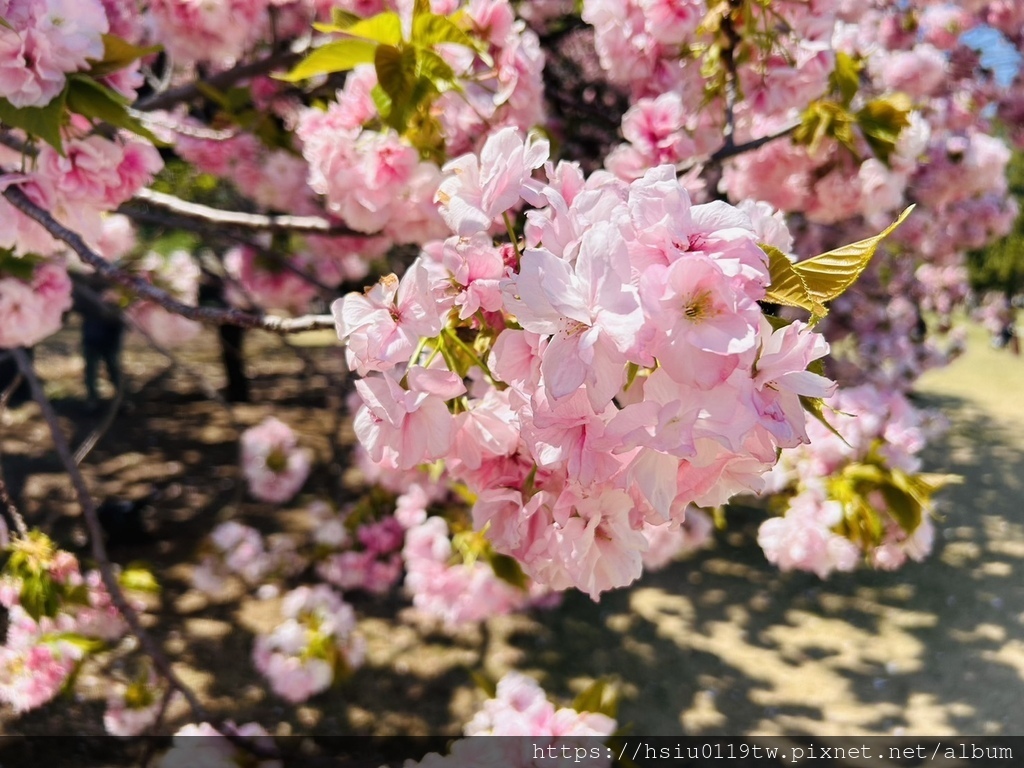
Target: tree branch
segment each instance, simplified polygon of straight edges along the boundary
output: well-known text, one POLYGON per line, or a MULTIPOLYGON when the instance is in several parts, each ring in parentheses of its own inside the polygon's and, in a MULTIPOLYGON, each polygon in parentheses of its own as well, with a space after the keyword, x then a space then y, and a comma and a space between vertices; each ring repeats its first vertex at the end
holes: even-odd
MULTIPOLYGON (((96 507, 79 467, 75 464, 68 442, 60 428, 56 414, 44 391, 27 354, 22 349, 14 349, 12 353, 21 373, 25 378, 50 432, 57 453, 69 476, 89 534, 91 552, 112 602, 133 634, 137 637, 143 650, 152 660, 156 668, 172 687, 182 693, 195 717, 202 721, 213 722, 209 714, 196 695, 178 676, 169 660, 143 625, 137 613, 125 596, 114 572, 104 542, 104 535, 96 507)), ((277 750, 270 750, 237 734, 232 728, 221 723, 215 725, 218 731, 234 743, 258 756, 279 757, 277 750)))
POLYGON ((164 109, 204 96, 203 86, 223 90, 241 81, 253 78, 279 68, 284 69, 292 67, 306 54, 308 47, 298 51, 286 50, 277 52, 259 60, 237 66, 214 75, 203 81, 196 81, 180 87, 167 90, 139 100, 133 106, 134 110, 149 111, 164 109))
POLYGON ((676 166, 678 174, 684 174, 700 165, 714 165, 736 156, 755 150, 767 144, 791 134, 800 126, 801 122, 795 122, 777 131, 741 144, 724 145, 713 153, 704 158, 692 159, 676 166))
POLYGON ((223 309, 187 305, 143 279, 127 272, 108 262, 90 248, 78 234, 59 223, 46 211, 31 201, 20 188, 12 185, 3 191, 3 195, 12 205, 43 226, 49 234, 65 243, 87 264, 92 267, 101 277, 131 290, 140 298, 154 302, 169 311, 195 321, 218 325, 233 325, 283 334, 335 328, 332 315, 309 315, 293 318, 259 315, 231 308, 223 309))
MULTIPOLYGON (((28 530, 24 520, 9 493, 4 477, 2 465, 0 463, 0 501, 10 518, 18 535, 24 538, 28 536, 28 530)), ((15 375, 12 382, 0 395, 0 415, 1 417, 15 391, 20 387, 23 377, 19 370, 15 375)), ((3 359, 12 356, 12 352, 7 352, 3 359)))
MULTIPOLYGON (((199 220, 212 225, 260 231, 306 233, 328 235, 345 235, 367 237, 364 233, 357 232, 344 225, 319 216, 269 215, 224 210, 184 200, 175 196, 144 188, 134 195, 134 200, 165 210, 186 218, 199 220)), ((119 212, 131 216, 133 211, 130 205, 120 207, 119 212)))

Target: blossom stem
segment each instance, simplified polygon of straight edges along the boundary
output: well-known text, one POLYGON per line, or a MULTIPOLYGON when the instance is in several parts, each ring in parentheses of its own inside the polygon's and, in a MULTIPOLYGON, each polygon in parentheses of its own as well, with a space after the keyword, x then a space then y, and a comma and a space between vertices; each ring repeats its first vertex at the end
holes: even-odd
POLYGON ((503 218, 509 237, 517 258, 517 260, 521 260, 522 254, 519 245, 518 239, 515 233, 511 218, 506 210, 503 214, 503 218))
POLYGON ((487 365, 481 360, 476 351, 460 338, 455 330, 451 328, 445 328, 443 334, 449 339, 468 357, 473 364, 480 368, 485 375, 492 383, 496 383, 495 378, 487 365))

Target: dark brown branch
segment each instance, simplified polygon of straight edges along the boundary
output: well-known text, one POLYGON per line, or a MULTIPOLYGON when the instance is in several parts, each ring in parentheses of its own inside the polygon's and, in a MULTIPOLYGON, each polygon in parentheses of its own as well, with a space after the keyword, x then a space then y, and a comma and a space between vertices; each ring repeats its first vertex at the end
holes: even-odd
MULTIPOLYGON (((160 674, 175 689, 181 692, 195 717, 201 721, 214 722, 194 692, 180 679, 166 655, 142 624, 138 614, 128 601, 113 570, 104 542, 104 535, 96 507, 80 469, 75 463, 67 440, 62 432, 55 412, 44 391, 27 354, 22 349, 14 349, 12 353, 21 373, 28 383, 32 394, 49 429, 56 451, 70 479, 88 531, 92 556, 113 604, 160 674)), ((218 731, 233 742, 257 755, 265 757, 278 757, 277 750, 269 750, 237 734, 229 725, 213 724, 218 731)))
POLYGON ((179 301, 147 281, 108 262, 90 248, 78 234, 59 223, 46 211, 35 204, 16 186, 9 186, 2 194, 15 207, 40 224, 54 237, 64 242, 87 264, 92 267, 102 278, 131 290, 140 298, 154 302, 169 311, 195 321, 217 325, 233 325, 284 334, 335 328, 333 317, 329 315, 308 315, 297 318, 284 318, 258 315, 235 309, 190 306, 179 301))
POLYGON ((767 144, 791 134, 799 127, 800 123, 796 122, 770 134, 743 143, 723 146, 707 157, 689 160, 684 163, 677 165, 677 172, 682 175, 700 165, 714 165, 736 156, 755 150, 767 144))
POLYGON ((304 270, 292 264, 284 254, 256 242, 234 230, 218 225, 206 220, 183 216, 163 210, 146 210, 129 206, 122 206, 117 212, 137 222, 194 232, 208 237, 251 248, 268 258, 283 269, 292 273, 316 288, 327 300, 344 294, 336 288, 326 284, 304 270))
MULTIPOLYGON (((144 188, 134 195, 134 200, 174 213, 186 218, 195 219, 217 226, 262 231, 318 234, 327 235, 342 235, 365 236, 342 224, 317 216, 269 215, 224 210, 184 200, 175 196, 144 188)), ((123 206, 120 212, 130 216, 132 212, 132 206, 123 206)))
POLYGON ((15 349, 13 354, 20 371, 27 381, 32 394, 49 428, 54 445, 60 459, 71 480, 89 535, 92 554, 112 602, 132 632, 138 638, 143 649, 152 659, 156 667, 167 681, 182 692, 196 717, 204 720, 208 719, 206 710, 195 695, 178 677, 170 662, 142 624, 135 610, 127 600, 113 571, 104 543, 104 535, 95 504, 87 487, 84 477, 75 462, 51 404, 45 394, 29 358, 23 350, 15 349))
MULTIPOLYGON (((10 518, 18 535, 24 538, 28 536, 28 530, 23 518, 13 501, 6 485, 1 464, 0 467, 0 502, 10 518)), ((15 375, 9 386, 0 395, 0 415, 1 417, 14 393, 21 385, 23 378, 19 370, 15 375)), ((8 351, 1 359, 5 360, 14 353, 8 351)))
POLYGON ((132 106, 135 110, 146 111, 166 109, 182 102, 188 102, 204 96, 202 89, 203 85, 220 90, 227 89, 239 82, 279 69, 289 69, 305 55, 306 51, 297 51, 286 50, 274 53, 262 59, 237 66, 214 75, 203 81, 194 82, 141 99, 132 106))

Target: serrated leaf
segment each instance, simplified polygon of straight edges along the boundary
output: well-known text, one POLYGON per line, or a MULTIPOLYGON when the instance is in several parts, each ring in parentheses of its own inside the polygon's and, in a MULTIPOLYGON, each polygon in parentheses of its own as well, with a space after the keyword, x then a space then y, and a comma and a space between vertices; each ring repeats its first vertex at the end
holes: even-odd
POLYGON ((402 134, 407 126, 409 114, 416 108, 413 99, 416 83, 416 50, 411 47, 398 48, 388 45, 379 45, 376 50, 374 62, 379 85, 391 100, 389 112, 385 117, 386 123, 402 134))
POLYGON ((495 681, 481 672, 474 670, 470 670, 470 676, 476 685, 490 698, 495 698, 497 694, 497 685, 495 681))
POLYGON ((331 12, 331 17, 334 24, 339 27, 346 28, 360 21, 363 18, 352 12, 339 8, 333 8, 331 12))
POLYGON ((599 678, 593 682, 572 700, 571 708, 577 712, 600 713, 612 718, 617 717, 617 697, 614 689, 607 679, 599 678))
POLYGON ((807 310, 817 317, 824 317, 828 310, 813 297, 802 277, 795 269, 792 261, 778 249, 762 243, 760 246, 768 256, 770 279, 770 283, 766 292, 765 300, 775 304, 798 307, 807 310))
POLYGON ((136 565, 129 567, 122 571, 118 578, 119 583, 124 589, 153 594, 158 594, 161 588, 156 578, 150 569, 141 565, 136 565))
POLYGON ((108 123, 113 126, 125 129, 145 138, 155 144, 163 143, 154 135, 136 118, 131 115, 127 106, 127 100, 120 94, 96 81, 84 76, 73 76, 69 78, 67 97, 67 106, 72 112, 108 123))
POLYGON ((856 119, 861 131, 872 150, 881 161, 888 163, 902 130, 910 125, 909 115, 913 107, 911 100, 906 94, 896 93, 872 100, 857 112, 856 119))
POLYGON ((122 69, 128 66, 136 60, 163 50, 163 46, 155 45, 143 47, 137 46, 120 37, 110 34, 102 34, 104 46, 103 58, 99 60, 91 60, 90 74, 96 77, 100 77, 122 69))
POLYGON ((390 115, 392 104, 391 98, 378 83, 371 90, 371 97, 378 112, 386 122, 390 115))
POLYGON ((12 277, 27 283, 31 280, 37 266, 45 260, 41 257, 35 254, 16 255, 14 251, 9 249, 0 249, 0 277, 12 277))
POLYGON ((403 40, 401 25, 401 20, 398 14, 394 12, 386 12, 361 20, 338 31, 351 36, 375 41, 384 45, 396 46, 403 40))
POLYGON ((19 128, 31 135, 39 138, 56 149, 63 156, 63 149, 61 131, 65 117, 65 109, 68 87, 66 87, 44 107, 28 107, 16 108, 6 99, 0 97, 0 122, 11 128, 19 128))
POLYGON ((528 579, 519 564, 514 558, 504 555, 496 553, 492 552, 487 559, 493 571, 498 578, 515 587, 524 591, 528 589, 529 585, 528 579))
POLYGON ((880 489, 882 495, 885 500, 888 513, 905 532, 909 534, 914 532, 922 521, 922 505, 908 493, 894 485, 885 484, 880 489))
POLYGON ((804 410, 824 426, 831 433, 842 441, 846 445, 852 448, 850 444, 845 438, 824 416, 824 403, 822 399, 800 395, 799 399, 804 410))
POLYGON ((445 60, 433 51, 421 49, 418 53, 417 61, 419 74, 433 83, 439 93, 457 86, 455 72, 445 60))
POLYGON ((847 290, 867 267, 881 242, 905 221, 915 206, 911 205, 900 214, 896 221, 877 235, 836 249, 792 265, 793 270, 801 280, 811 299, 819 304, 835 299, 847 290))
POLYGON ((286 74, 278 74, 273 77, 288 82, 295 82, 319 75, 349 70, 359 65, 373 62, 378 44, 369 40, 350 38, 329 43, 315 50, 286 74))
POLYGON ((428 47, 444 43, 455 44, 474 49, 478 47, 473 39, 446 17, 431 13, 415 16, 413 23, 412 36, 412 42, 417 45, 428 47))
POLYGON ((830 83, 832 87, 843 99, 844 104, 849 105, 858 91, 860 84, 860 74, 863 64, 846 52, 841 51, 836 53, 835 67, 830 77, 830 83))

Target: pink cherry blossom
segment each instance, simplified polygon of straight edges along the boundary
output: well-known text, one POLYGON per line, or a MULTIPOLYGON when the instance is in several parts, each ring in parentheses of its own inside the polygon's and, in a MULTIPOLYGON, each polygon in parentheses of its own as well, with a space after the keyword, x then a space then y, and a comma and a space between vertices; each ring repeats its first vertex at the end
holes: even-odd
POLYGON ((294 433, 287 425, 275 418, 269 417, 260 424, 245 431, 241 437, 242 463, 250 491, 258 500, 275 503, 288 502, 302 487, 310 472, 311 452, 298 447, 298 440, 294 433))

